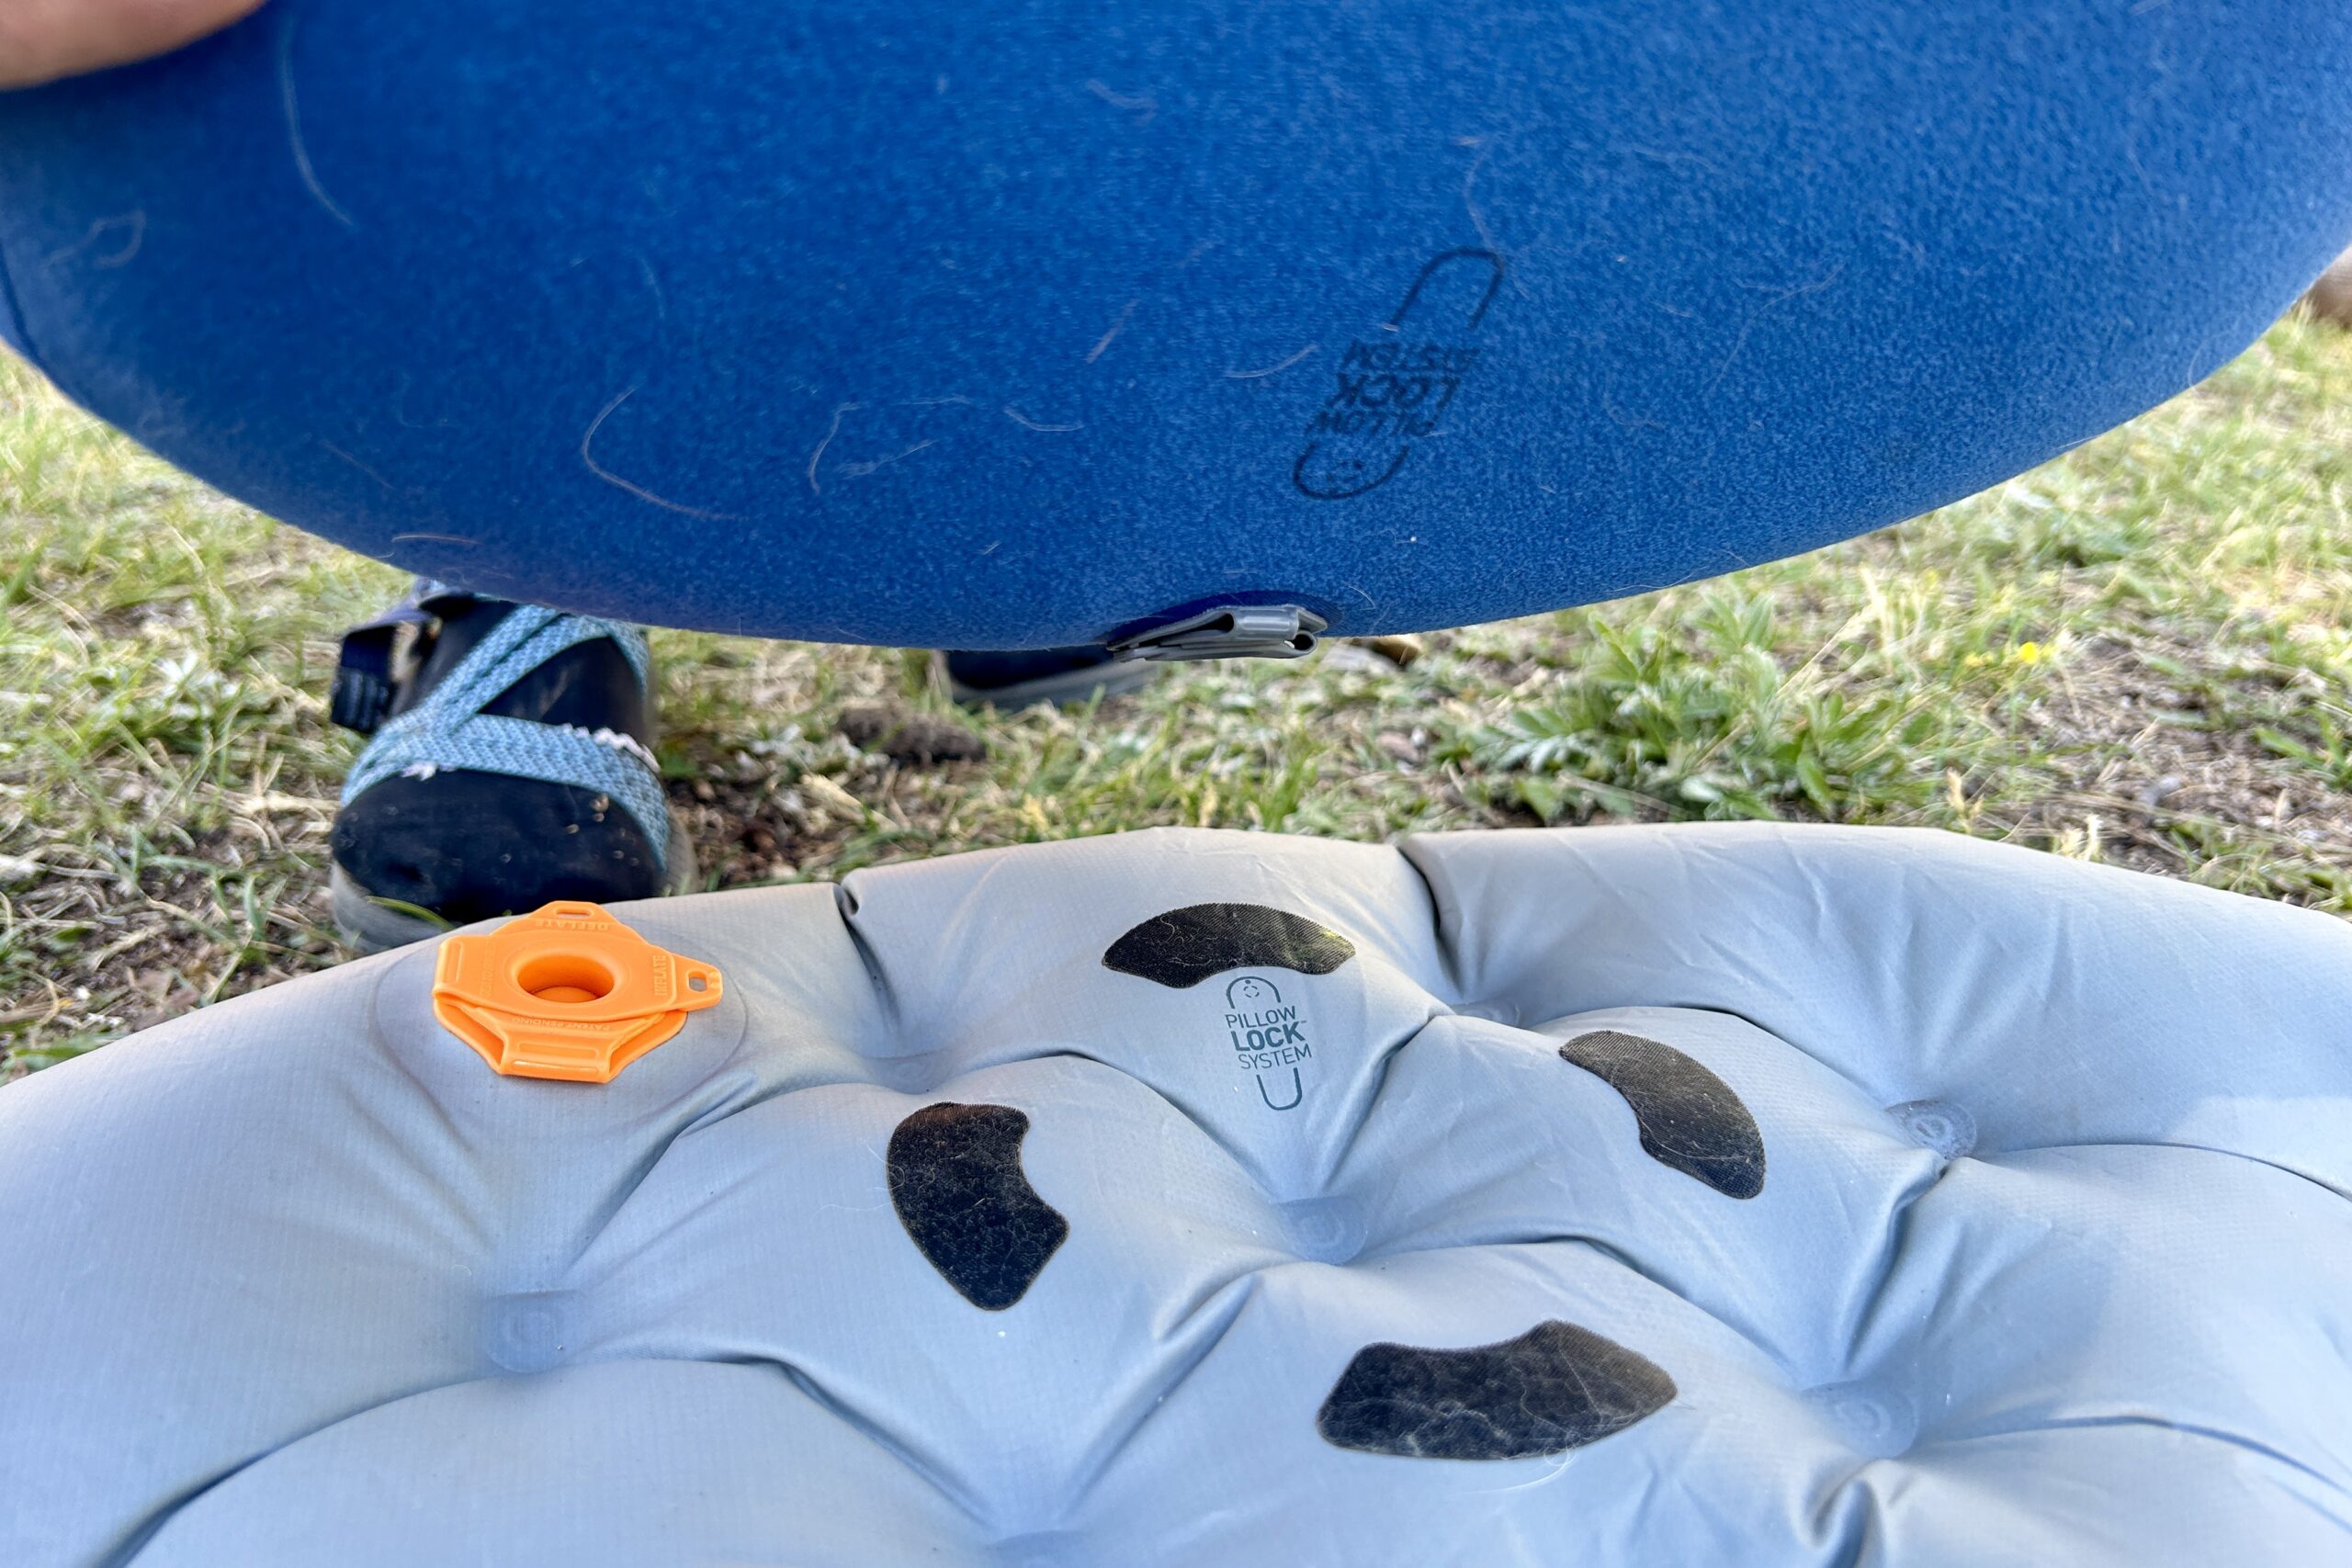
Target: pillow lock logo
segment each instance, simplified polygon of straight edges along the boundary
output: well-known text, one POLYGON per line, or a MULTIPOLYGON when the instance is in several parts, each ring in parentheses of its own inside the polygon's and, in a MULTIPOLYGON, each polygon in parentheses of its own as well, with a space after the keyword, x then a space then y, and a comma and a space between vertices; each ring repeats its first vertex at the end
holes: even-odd
POLYGON ((1274 981, 1258 974, 1244 974, 1227 986, 1224 1021, 1238 1069, 1253 1074, 1262 1102, 1278 1112, 1296 1108, 1303 1101, 1304 1085, 1301 1066, 1313 1061, 1313 1050, 1298 1004, 1284 1002, 1274 981))
POLYGON ((1333 389, 1311 416, 1292 471, 1293 485, 1303 496, 1318 501, 1345 501, 1366 494, 1396 479, 1418 442, 1444 434, 1442 423, 1483 354, 1475 338, 1504 276, 1504 259, 1493 250, 1473 247, 1443 252, 1426 263, 1374 340, 1351 339, 1337 364, 1333 389))

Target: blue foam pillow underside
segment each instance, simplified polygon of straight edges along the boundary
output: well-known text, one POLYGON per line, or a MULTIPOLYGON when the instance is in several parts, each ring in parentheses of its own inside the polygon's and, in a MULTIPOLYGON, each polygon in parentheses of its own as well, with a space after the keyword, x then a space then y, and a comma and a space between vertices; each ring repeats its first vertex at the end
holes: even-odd
POLYGON ((654 7, 606 0, 276 0, 245 24, 170 60, 0 100, 0 237, 12 336, 76 400, 230 492, 358 549, 488 591, 640 619, 816 638, 1010 649, 1096 640, 1185 606, 1231 600, 1300 602, 1351 633, 1457 624, 1617 595, 1804 550, 1908 516, 2011 474, 2189 385, 2246 344, 2352 231, 2352 11, 2284 0, 2130 6, 1990 0, 1869 8, 1837 0, 1409 4, 752 4, 654 7))

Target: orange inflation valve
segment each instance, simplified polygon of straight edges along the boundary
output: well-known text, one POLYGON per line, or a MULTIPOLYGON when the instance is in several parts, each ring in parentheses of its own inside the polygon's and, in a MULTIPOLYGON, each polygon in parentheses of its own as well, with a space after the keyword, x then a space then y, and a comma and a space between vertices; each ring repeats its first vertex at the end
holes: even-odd
POLYGON ((722 976, 714 965, 656 947, 594 903, 558 901, 487 933, 452 936, 438 950, 433 990, 435 1016, 503 1075, 597 1083, 609 1082, 623 1067, 679 1032, 687 1013, 715 1005, 722 998, 722 976))

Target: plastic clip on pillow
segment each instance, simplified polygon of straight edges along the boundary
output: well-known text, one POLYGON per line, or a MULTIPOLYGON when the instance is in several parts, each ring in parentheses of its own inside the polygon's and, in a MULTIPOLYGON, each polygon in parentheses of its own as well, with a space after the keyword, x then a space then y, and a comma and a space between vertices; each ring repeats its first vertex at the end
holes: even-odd
POLYGON ((1296 604, 1258 605, 1216 605, 1108 644, 1109 651, 1118 660, 1168 662, 1259 659, 1289 660, 1303 658, 1315 651, 1329 623, 1322 617, 1296 604))

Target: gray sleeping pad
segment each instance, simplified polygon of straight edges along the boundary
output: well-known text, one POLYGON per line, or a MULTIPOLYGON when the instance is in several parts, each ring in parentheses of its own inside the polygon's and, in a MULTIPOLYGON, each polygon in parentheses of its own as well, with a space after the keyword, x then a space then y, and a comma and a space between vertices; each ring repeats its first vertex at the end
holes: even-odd
POLYGON ((725 998, 605 1088, 501 1077, 434 1021, 429 949, 390 954, 215 1007, 0 1090, 0 1563, 185 1565, 1038 1564, 1882 1565, 1885 1567, 2352 1563, 2352 929, 2312 913, 1929 833, 1715 827, 1464 834, 1378 847, 1175 830, 972 854, 809 886, 682 898, 618 911, 650 939, 721 967, 725 998))

